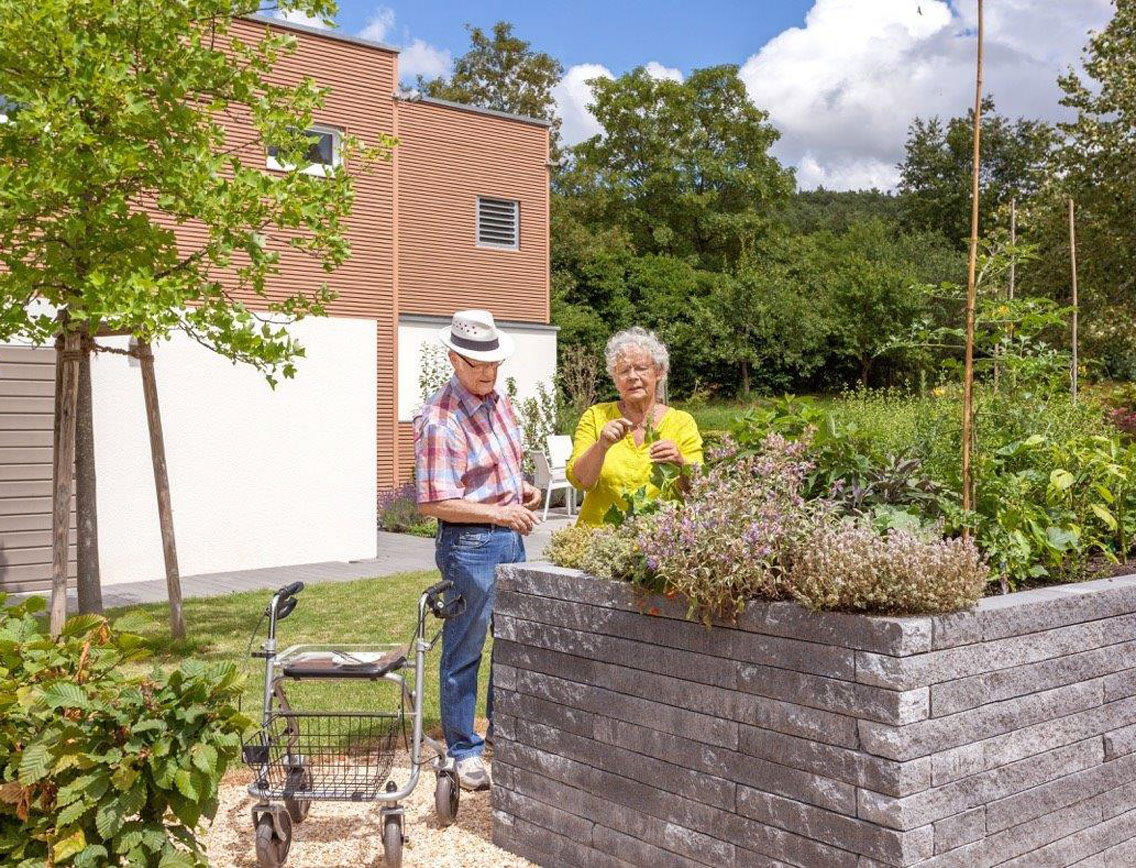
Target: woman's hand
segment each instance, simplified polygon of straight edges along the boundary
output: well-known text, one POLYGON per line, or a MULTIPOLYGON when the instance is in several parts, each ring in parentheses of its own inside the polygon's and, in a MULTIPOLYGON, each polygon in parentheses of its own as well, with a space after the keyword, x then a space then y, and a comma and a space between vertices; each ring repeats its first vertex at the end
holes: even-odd
POLYGON ((599 439, 605 449, 608 449, 624 438, 633 429, 633 424, 628 418, 620 418, 607 423, 601 431, 599 439))
POLYGON ((661 439, 652 444, 649 451, 649 455, 652 462, 657 463, 671 463, 681 466, 685 464, 685 460, 677 444, 671 440, 661 439))

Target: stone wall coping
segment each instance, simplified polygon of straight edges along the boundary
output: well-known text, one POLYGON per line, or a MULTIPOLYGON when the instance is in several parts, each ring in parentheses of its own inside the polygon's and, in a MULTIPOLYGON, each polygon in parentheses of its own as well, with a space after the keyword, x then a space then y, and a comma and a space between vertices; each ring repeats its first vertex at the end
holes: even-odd
MULTIPOLYGON (((789 637, 899 657, 1025 634, 1136 611, 1136 574, 1125 575, 982 598, 973 608, 954 613, 904 617, 842 612, 812 612, 793 602, 752 601, 734 623, 715 619, 715 626, 764 634, 789 637)), ((609 608, 642 611, 664 618, 687 620, 687 606, 680 600, 644 594, 628 583, 597 579, 578 570, 559 567, 546 562, 529 562, 499 567, 498 590, 554 597, 609 608)))

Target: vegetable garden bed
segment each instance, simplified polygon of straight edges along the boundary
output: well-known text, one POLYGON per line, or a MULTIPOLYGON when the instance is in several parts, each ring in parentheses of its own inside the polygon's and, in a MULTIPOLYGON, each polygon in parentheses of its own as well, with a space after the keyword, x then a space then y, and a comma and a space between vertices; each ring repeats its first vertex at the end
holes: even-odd
POLYGON ((688 865, 903 866, 1055 865, 1112 866, 1136 862, 1136 575, 984 598, 973 610, 947 615, 900 618, 809 612, 792 603, 751 603, 735 625, 691 623, 678 599, 641 598, 632 587, 540 563, 501 568, 495 618, 495 683, 494 842, 541 865, 688 865))

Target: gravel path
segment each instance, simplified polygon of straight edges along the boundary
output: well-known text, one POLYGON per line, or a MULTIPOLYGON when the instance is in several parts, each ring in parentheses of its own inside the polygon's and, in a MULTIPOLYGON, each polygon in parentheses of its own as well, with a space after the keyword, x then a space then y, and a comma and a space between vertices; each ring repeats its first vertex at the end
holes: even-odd
MULTIPOLYGON (((448 828, 441 828, 434 812, 434 775, 424 773, 406 806, 404 831, 409 840, 404 844, 404 868, 536 868, 529 862, 492 845, 490 796, 488 792, 469 793, 463 791, 456 823, 448 828)), ((286 865, 295 868, 382 868, 384 862, 379 806, 350 803, 315 802, 307 819, 295 828, 293 841, 286 865)), ((246 790, 252 775, 245 769, 228 774, 221 786, 219 813, 204 837, 211 865, 217 868, 257 868, 250 810, 253 803, 246 790)), ((396 758, 395 782, 405 781, 409 774, 406 754, 396 758)))

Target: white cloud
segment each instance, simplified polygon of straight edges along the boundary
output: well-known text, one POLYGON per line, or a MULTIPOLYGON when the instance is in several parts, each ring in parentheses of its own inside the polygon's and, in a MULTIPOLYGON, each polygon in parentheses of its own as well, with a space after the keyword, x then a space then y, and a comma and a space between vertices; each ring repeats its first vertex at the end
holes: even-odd
POLYGON ((677 68, 669 68, 656 61, 650 61, 645 66, 645 70, 650 77, 659 80, 670 80, 678 82, 682 82, 684 79, 683 73, 677 68))
POLYGON ((409 45, 403 45, 399 58, 399 76, 406 79, 421 75, 427 79, 448 75, 454 61, 449 50, 437 48, 419 39, 414 39, 409 45))
MULTIPOLYGON (((771 120, 783 135, 774 152, 786 163, 798 166, 798 185, 848 189, 874 185, 884 188, 895 186, 907 129, 914 116, 962 116, 974 102, 975 0, 815 0, 803 27, 788 29, 769 41, 743 64, 740 73, 755 104, 770 112, 771 120)), ((1112 13, 1109 0, 1054 3, 1049 0, 1004 0, 987 6, 984 75, 984 92, 993 95, 1000 113, 1054 120, 1062 115, 1055 78, 1069 66, 1077 63, 1089 29, 1103 27, 1112 13)))
POLYGON ((419 38, 412 39, 404 27, 401 37, 395 34, 396 14, 392 8, 384 5, 376 8, 369 18, 366 27, 358 33, 360 37, 378 42, 384 42, 400 47, 398 66, 400 78, 405 81, 413 79, 420 75, 427 79, 448 75, 454 61, 450 51, 432 45, 419 38))
POLYGON ((395 21, 395 12, 390 7, 379 6, 369 18, 366 26, 358 35, 362 38, 377 42, 384 42, 393 29, 395 21))
POLYGON ((553 96, 558 114, 562 120, 561 134, 564 145, 571 146, 602 132, 600 125, 587 107, 592 100, 592 88, 586 83, 590 80, 601 77, 613 78, 611 71, 605 66, 590 63, 571 66, 553 89, 553 96))
POLYGON ((321 29, 332 29, 334 25, 330 25, 322 19, 318 17, 309 15, 298 10, 292 10, 282 11, 278 10, 274 13, 274 17, 290 23, 321 29))

